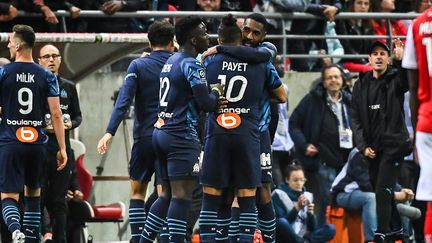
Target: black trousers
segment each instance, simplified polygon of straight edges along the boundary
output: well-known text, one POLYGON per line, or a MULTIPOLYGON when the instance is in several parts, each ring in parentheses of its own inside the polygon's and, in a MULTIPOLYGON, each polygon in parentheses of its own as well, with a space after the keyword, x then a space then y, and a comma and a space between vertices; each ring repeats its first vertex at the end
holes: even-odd
POLYGON ((400 217, 395 205, 393 192, 399 176, 401 164, 404 158, 393 160, 386 159, 385 156, 378 156, 374 159, 368 159, 370 178, 376 194, 377 226, 377 232, 383 233, 387 233, 401 228, 400 217))

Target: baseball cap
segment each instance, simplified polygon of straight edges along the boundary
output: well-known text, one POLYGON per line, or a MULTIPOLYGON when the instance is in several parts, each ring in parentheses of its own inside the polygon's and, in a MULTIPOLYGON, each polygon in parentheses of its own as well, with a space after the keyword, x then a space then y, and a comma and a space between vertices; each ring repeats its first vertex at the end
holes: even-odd
POLYGON ((386 50, 388 54, 390 57, 391 53, 390 48, 384 43, 380 41, 376 41, 374 42, 370 45, 368 54, 370 55, 376 47, 380 46, 380 47, 384 48, 385 52, 386 50))

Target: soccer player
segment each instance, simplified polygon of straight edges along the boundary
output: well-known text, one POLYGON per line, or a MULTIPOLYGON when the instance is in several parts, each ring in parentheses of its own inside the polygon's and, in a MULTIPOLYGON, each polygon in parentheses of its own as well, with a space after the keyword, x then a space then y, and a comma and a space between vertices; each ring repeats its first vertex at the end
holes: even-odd
POLYGON ((153 149, 152 142, 153 126, 157 119, 159 100, 159 76, 163 66, 174 50, 174 28, 168 21, 157 21, 150 26, 148 36, 152 50, 149 56, 133 60, 130 64, 118 97, 105 134, 100 140, 97 147, 98 152, 102 154, 107 151, 109 143, 116 132, 120 123, 125 116, 129 108, 134 97, 135 98, 134 144, 132 150, 129 169, 132 193, 130 203, 129 212, 129 216, 132 238, 132 242, 138 243, 145 221, 144 201, 148 184, 155 170, 156 155, 153 149))
MULTIPOLYGON (((415 19, 408 32, 404 56, 402 66, 408 69, 408 77, 411 101, 410 99, 410 104, 413 127, 416 127, 415 142, 417 156, 420 166, 420 176, 417 188, 417 200, 429 201, 430 204, 432 200, 432 105, 432 8, 428 8, 422 15, 415 19)), ((425 222, 425 238, 426 242, 432 242, 432 232, 426 232, 426 229, 432 229, 432 212, 428 212, 425 222)), ((431 204, 427 209, 431 211, 431 204)))
POLYGON ((198 116, 200 111, 211 111, 216 110, 222 89, 220 84, 214 86, 210 92, 207 85, 205 68, 194 57, 208 49, 209 39, 204 23, 198 16, 189 16, 178 21, 175 27, 175 32, 180 51, 169 58, 162 69, 160 76, 159 118, 153 133, 153 144, 158 157, 157 174, 162 181, 162 192, 151 207, 140 242, 153 242, 166 217, 169 229, 170 242, 184 242, 186 231, 186 218, 191 203, 192 191, 195 187, 195 181, 199 171, 199 159, 201 150, 197 130, 198 116))
MULTIPOLYGON (((222 218, 223 222, 218 223, 218 215, 223 189, 232 188, 237 190, 237 198, 240 209, 239 232, 240 242, 252 242, 257 221, 255 210, 255 197, 256 189, 261 183, 260 148, 260 135, 258 121, 262 93, 268 90, 280 102, 286 102, 286 93, 273 65, 268 62, 256 64, 247 63, 226 54, 218 54, 206 58, 205 66, 208 76, 209 83, 221 83, 226 86, 224 94, 228 102, 228 107, 217 113, 211 113, 208 122, 201 181, 203 185, 204 196, 200 219, 201 242, 227 241, 229 237, 223 238, 216 237, 216 226, 219 225, 218 230, 227 232, 229 227, 220 227, 224 224, 229 226, 229 219, 222 218)), ((242 41, 242 31, 236 24, 236 19, 229 15, 223 18, 218 30, 218 40, 220 44, 240 46, 242 41)))
POLYGON ((0 71, 0 92, 2 108, 0 130, 0 186, 3 216, 10 232, 12 232, 13 242, 39 242, 40 206, 40 190, 42 183, 42 178, 46 157, 45 144, 47 137, 43 129, 45 110, 48 105, 52 118, 52 123, 60 149, 57 153, 57 169, 61 170, 66 166, 67 157, 62 116, 59 101, 59 87, 55 76, 49 71, 33 62, 32 51, 35 40, 35 34, 32 28, 26 25, 15 25, 12 30, 8 45, 11 57, 15 62, 4 66, 0 71), (24 234, 20 224, 20 216, 17 206, 19 194, 24 189, 24 196, 25 210, 23 222, 24 234))
MULTIPOLYGON (((53 241, 60 243, 66 242, 65 234, 66 230, 67 211, 66 198, 67 192, 69 185, 71 171, 74 166, 74 161, 68 163, 65 169, 57 172, 56 154, 59 148, 52 129, 47 129, 47 134, 49 138, 47 144, 47 167, 45 185, 42 195, 44 199, 42 201, 50 212, 53 219, 53 241)), ((70 81, 60 77, 58 72, 61 64, 61 55, 57 47, 48 43, 40 49, 38 61, 40 65, 51 71, 57 78, 60 90, 60 105, 63 114, 70 117, 63 119, 65 129, 65 141, 67 153, 69 158, 73 158, 69 137, 69 131, 77 127, 81 124, 82 118, 77 91, 74 83, 70 81)))

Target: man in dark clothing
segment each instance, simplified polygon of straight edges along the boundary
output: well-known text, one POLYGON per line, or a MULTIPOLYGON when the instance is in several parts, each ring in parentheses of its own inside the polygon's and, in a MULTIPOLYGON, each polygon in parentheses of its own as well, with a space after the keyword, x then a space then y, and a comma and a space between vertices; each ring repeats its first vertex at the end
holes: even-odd
POLYGON ((301 163, 306 170, 307 176, 310 180, 309 188, 317 197, 317 218, 320 225, 325 222, 325 209, 329 202, 329 189, 335 177, 344 164, 352 147, 352 135, 349 125, 349 119, 348 112, 350 105, 351 95, 343 89, 344 81, 342 69, 336 65, 331 65, 324 68, 322 72, 322 82, 317 85, 313 90, 302 99, 291 115, 289 123, 289 132, 291 137, 294 142, 296 151, 295 156, 301 163))
MULTIPOLYGON (((66 242, 65 236, 67 212, 66 196, 69 185, 71 170, 74 165, 74 161, 68 163, 64 170, 58 171, 57 168, 56 154, 59 147, 55 138, 52 127, 47 127, 47 132, 49 139, 47 143, 47 164, 45 185, 43 194, 45 197, 43 200, 51 214, 53 221, 53 241, 59 243, 66 242)), ((60 107, 62 111, 65 130, 65 137, 66 149, 69 158, 73 158, 72 152, 69 139, 69 131, 77 127, 81 124, 82 119, 78 96, 74 83, 64 79, 59 76, 58 72, 61 62, 61 56, 59 50, 54 46, 49 44, 42 47, 40 51, 40 55, 38 59, 40 65, 48 69, 57 76, 60 89, 60 107)))
MULTIPOLYGON (((369 61, 374 69, 365 74, 363 78, 356 83, 353 90, 353 99, 351 113, 351 126, 353 130, 356 147, 364 156, 369 164, 370 176, 376 195, 376 199, 378 222, 378 227, 374 237, 374 242, 383 242, 385 238, 394 239, 403 236, 402 229, 391 231, 390 222, 392 217, 400 217, 392 205, 394 186, 398 177, 401 162, 410 149, 409 136, 404 121, 403 106, 404 94, 408 89, 408 83, 401 70, 390 65, 390 48, 378 40, 371 45, 369 53, 369 61)), ((403 55, 403 43, 397 39, 393 52, 395 64, 399 66, 403 55)))

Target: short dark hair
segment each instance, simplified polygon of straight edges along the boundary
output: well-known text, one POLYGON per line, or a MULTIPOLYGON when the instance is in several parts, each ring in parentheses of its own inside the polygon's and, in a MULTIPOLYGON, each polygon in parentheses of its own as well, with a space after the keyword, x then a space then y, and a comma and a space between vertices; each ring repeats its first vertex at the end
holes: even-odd
POLYGON ((340 71, 343 82, 343 85, 347 84, 346 83, 346 78, 345 73, 341 66, 337 64, 331 64, 327 65, 322 68, 321 75, 321 81, 324 81, 325 79, 325 72, 329 69, 333 68, 337 68, 340 71))
POLYGON ((35 33, 32 27, 27 25, 22 25, 18 24, 13 26, 12 31, 15 32, 15 36, 17 37, 26 44, 28 48, 33 48, 35 41, 35 33))
POLYGON ((294 171, 298 171, 300 170, 304 172, 304 168, 299 164, 291 164, 287 166, 284 171, 284 178, 290 178, 292 172, 294 171))
POLYGON ((150 42, 151 45, 158 46, 165 46, 167 45, 173 40, 174 36, 174 26, 170 23, 167 21, 157 21, 150 25, 148 32, 148 38, 150 42))
POLYGON ((253 20, 258 22, 262 24, 265 32, 266 30, 267 32, 268 24, 268 23, 266 19, 263 14, 257 13, 253 13, 249 15, 245 18, 245 20, 249 19, 253 19, 253 20))
POLYGON ((188 39, 191 38, 191 33, 202 23, 202 19, 199 17, 195 15, 191 15, 181 19, 176 23, 175 28, 175 34, 178 44, 181 46, 185 45, 188 39))
POLYGON ((218 28, 218 37, 224 42, 229 43, 233 43, 237 41, 241 41, 242 37, 242 32, 240 28, 239 28, 237 24, 237 20, 232 14, 228 14, 221 19, 221 22, 218 28))

